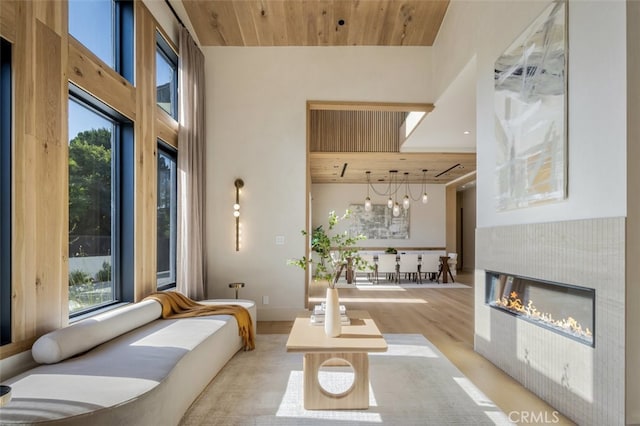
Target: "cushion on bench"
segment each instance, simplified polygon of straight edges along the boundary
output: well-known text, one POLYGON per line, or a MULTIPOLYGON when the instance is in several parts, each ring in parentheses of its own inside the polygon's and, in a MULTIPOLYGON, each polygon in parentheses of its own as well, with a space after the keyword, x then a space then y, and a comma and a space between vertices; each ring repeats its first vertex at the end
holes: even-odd
POLYGON ((80 321, 42 336, 35 342, 32 348, 32 355, 35 361, 42 364, 53 364, 86 351, 131 330, 141 326, 159 318, 161 314, 161 307, 159 303, 152 300, 133 304, 80 321))

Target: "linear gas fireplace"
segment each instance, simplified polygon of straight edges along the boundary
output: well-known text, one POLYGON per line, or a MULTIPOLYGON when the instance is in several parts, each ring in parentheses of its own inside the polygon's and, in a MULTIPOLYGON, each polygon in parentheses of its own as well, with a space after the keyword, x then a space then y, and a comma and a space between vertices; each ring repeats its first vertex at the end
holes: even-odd
POLYGON ((595 310, 595 290, 581 287, 539 280, 496 272, 486 271, 486 295, 485 302, 493 308, 501 310, 542 327, 546 328, 588 345, 595 346, 594 338, 595 310))

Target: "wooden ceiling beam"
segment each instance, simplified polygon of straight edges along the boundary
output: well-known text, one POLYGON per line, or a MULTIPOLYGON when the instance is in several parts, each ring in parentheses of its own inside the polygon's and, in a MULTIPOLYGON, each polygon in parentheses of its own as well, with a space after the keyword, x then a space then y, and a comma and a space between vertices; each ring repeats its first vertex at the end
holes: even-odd
POLYGON ((400 112, 423 111, 429 113, 434 109, 434 105, 431 103, 407 103, 385 102, 370 102, 348 101, 323 101, 312 100, 307 101, 308 109, 313 110, 357 111, 375 111, 400 112))

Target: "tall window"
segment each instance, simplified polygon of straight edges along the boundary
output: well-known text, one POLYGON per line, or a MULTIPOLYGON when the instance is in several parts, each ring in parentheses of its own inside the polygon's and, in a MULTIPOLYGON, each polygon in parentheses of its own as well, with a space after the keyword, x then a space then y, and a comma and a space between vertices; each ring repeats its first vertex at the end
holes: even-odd
POLYGON ((69 0, 68 7, 68 13, 69 33, 109 66, 118 72, 131 82, 133 82, 133 2, 129 0, 69 0))
POLYGON ((0 346, 11 342, 11 241, 12 237, 11 226, 11 203, 12 185, 11 181, 12 173, 11 163, 12 145, 12 60, 11 44, 3 39, 0 39, 0 346))
POLYGON ((177 225, 177 168, 176 151, 159 141, 158 148, 157 191, 157 285, 160 290, 176 286, 176 247, 177 225))
POLYGON ((156 80, 157 104, 176 120, 178 112, 177 105, 178 77, 178 58, 176 54, 165 39, 157 31, 156 36, 157 43, 156 58, 156 80))
POLYGON ((69 107, 69 312, 73 315, 122 300, 131 301, 133 280, 132 271, 133 245, 132 241, 133 205, 132 199, 133 185, 133 132, 131 123, 106 106, 72 85, 69 107))

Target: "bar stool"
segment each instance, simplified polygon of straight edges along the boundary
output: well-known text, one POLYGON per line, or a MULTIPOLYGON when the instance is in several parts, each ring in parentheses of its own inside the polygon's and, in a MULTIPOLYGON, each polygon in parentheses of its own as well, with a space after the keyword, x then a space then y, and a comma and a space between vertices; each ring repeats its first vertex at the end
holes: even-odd
POLYGON ((245 283, 239 282, 234 282, 236 283, 231 283, 228 285, 230 289, 231 288, 235 289, 235 299, 238 299, 238 296, 239 288, 243 288, 245 285, 245 283))

